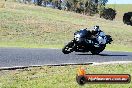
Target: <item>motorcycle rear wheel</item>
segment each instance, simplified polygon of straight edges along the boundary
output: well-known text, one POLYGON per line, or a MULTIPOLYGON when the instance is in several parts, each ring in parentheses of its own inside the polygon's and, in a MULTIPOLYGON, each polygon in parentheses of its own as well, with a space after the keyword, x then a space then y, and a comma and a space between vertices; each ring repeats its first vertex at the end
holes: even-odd
POLYGON ((99 55, 99 53, 103 51, 105 49, 106 45, 101 45, 101 47, 96 48, 95 46, 94 49, 90 51, 93 55, 99 55))
POLYGON ((74 44, 74 42, 73 41, 70 42, 62 48, 62 51, 64 54, 68 54, 71 53, 71 50, 74 44), (70 48, 71 48, 71 49, 70 48), (70 49, 70 50, 69 49, 70 49))
POLYGON ((98 55, 101 51, 97 50, 93 50, 90 52, 94 55, 98 55))

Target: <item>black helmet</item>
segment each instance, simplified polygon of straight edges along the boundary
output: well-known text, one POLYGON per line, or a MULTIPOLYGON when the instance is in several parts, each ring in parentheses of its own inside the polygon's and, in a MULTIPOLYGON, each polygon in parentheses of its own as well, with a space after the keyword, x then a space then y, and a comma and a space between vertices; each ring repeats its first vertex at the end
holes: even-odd
POLYGON ((97 26, 94 26, 93 30, 92 28, 92 33, 95 34, 96 34, 100 31, 99 26, 95 25, 97 26))
POLYGON ((95 25, 97 26, 94 26, 94 31, 100 31, 99 26, 95 25))

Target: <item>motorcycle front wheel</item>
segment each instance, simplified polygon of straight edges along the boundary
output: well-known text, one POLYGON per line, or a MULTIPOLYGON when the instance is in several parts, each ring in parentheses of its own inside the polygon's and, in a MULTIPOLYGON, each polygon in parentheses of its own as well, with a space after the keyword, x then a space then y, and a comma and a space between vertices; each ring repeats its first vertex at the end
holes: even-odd
POLYGON ((74 44, 74 42, 72 41, 70 42, 62 48, 62 52, 65 54, 67 54, 71 53, 71 50, 74 44))

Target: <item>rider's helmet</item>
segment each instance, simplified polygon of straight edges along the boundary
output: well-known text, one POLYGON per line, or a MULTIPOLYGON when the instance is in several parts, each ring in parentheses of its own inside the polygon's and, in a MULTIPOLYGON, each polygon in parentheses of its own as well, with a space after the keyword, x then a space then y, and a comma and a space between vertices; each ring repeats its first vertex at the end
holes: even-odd
POLYGON ((97 26, 94 26, 93 30, 92 28, 92 33, 95 34, 96 34, 100 31, 99 26, 95 25, 97 26))

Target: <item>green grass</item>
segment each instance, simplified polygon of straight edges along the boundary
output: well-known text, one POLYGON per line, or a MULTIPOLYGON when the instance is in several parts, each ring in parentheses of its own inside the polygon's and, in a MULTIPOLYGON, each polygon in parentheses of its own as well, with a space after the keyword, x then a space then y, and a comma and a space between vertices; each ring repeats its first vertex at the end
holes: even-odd
POLYGON ((111 35, 114 41, 111 45, 108 45, 107 50, 126 51, 132 51, 132 31, 131 26, 124 25, 121 18, 123 13, 129 11, 130 8, 126 8, 132 6, 130 5, 115 5, 119 7, 117 8, 118 12, 116 19, 114 21, 110 21, 102 19, 96 16, 92 17, 74 13, 72 12, 62 11, 55 9, 40 7, 32 5, 28 5, 11 2, 6 2, 5 6, 7 7, 3 8, 0 8, 0 47, 15 47, 34 48, 62 48, 64 44, 72 39, 73 39, 73 33, 77 30, 81 28, 87 28, 91 27, 95 25, 100 25, 101 29, 107 34, 111 35), (116 45, 117 47, 113 46, 116 45), (123 10, 120 9, 122 8, 123 10))
MULTIPOLYGON (((72 66, 50 66, 36 67, 32 67, 23 69, 11 70, 1 70, 0 73, 0 88, 81 88, 79 87, 84 88, 131 88, 132 86, 132 82, 128 84, 86 84, 83 86, 78 85, 75 78, 77 73, 77 71, 80 66, 74 65, 72 66)), ((83 66, 88 74, 128 74, 132 75, 132 64, 115 64, 111 65, 99 65, 95 66, 91 65, 87 65, 83 66)))

